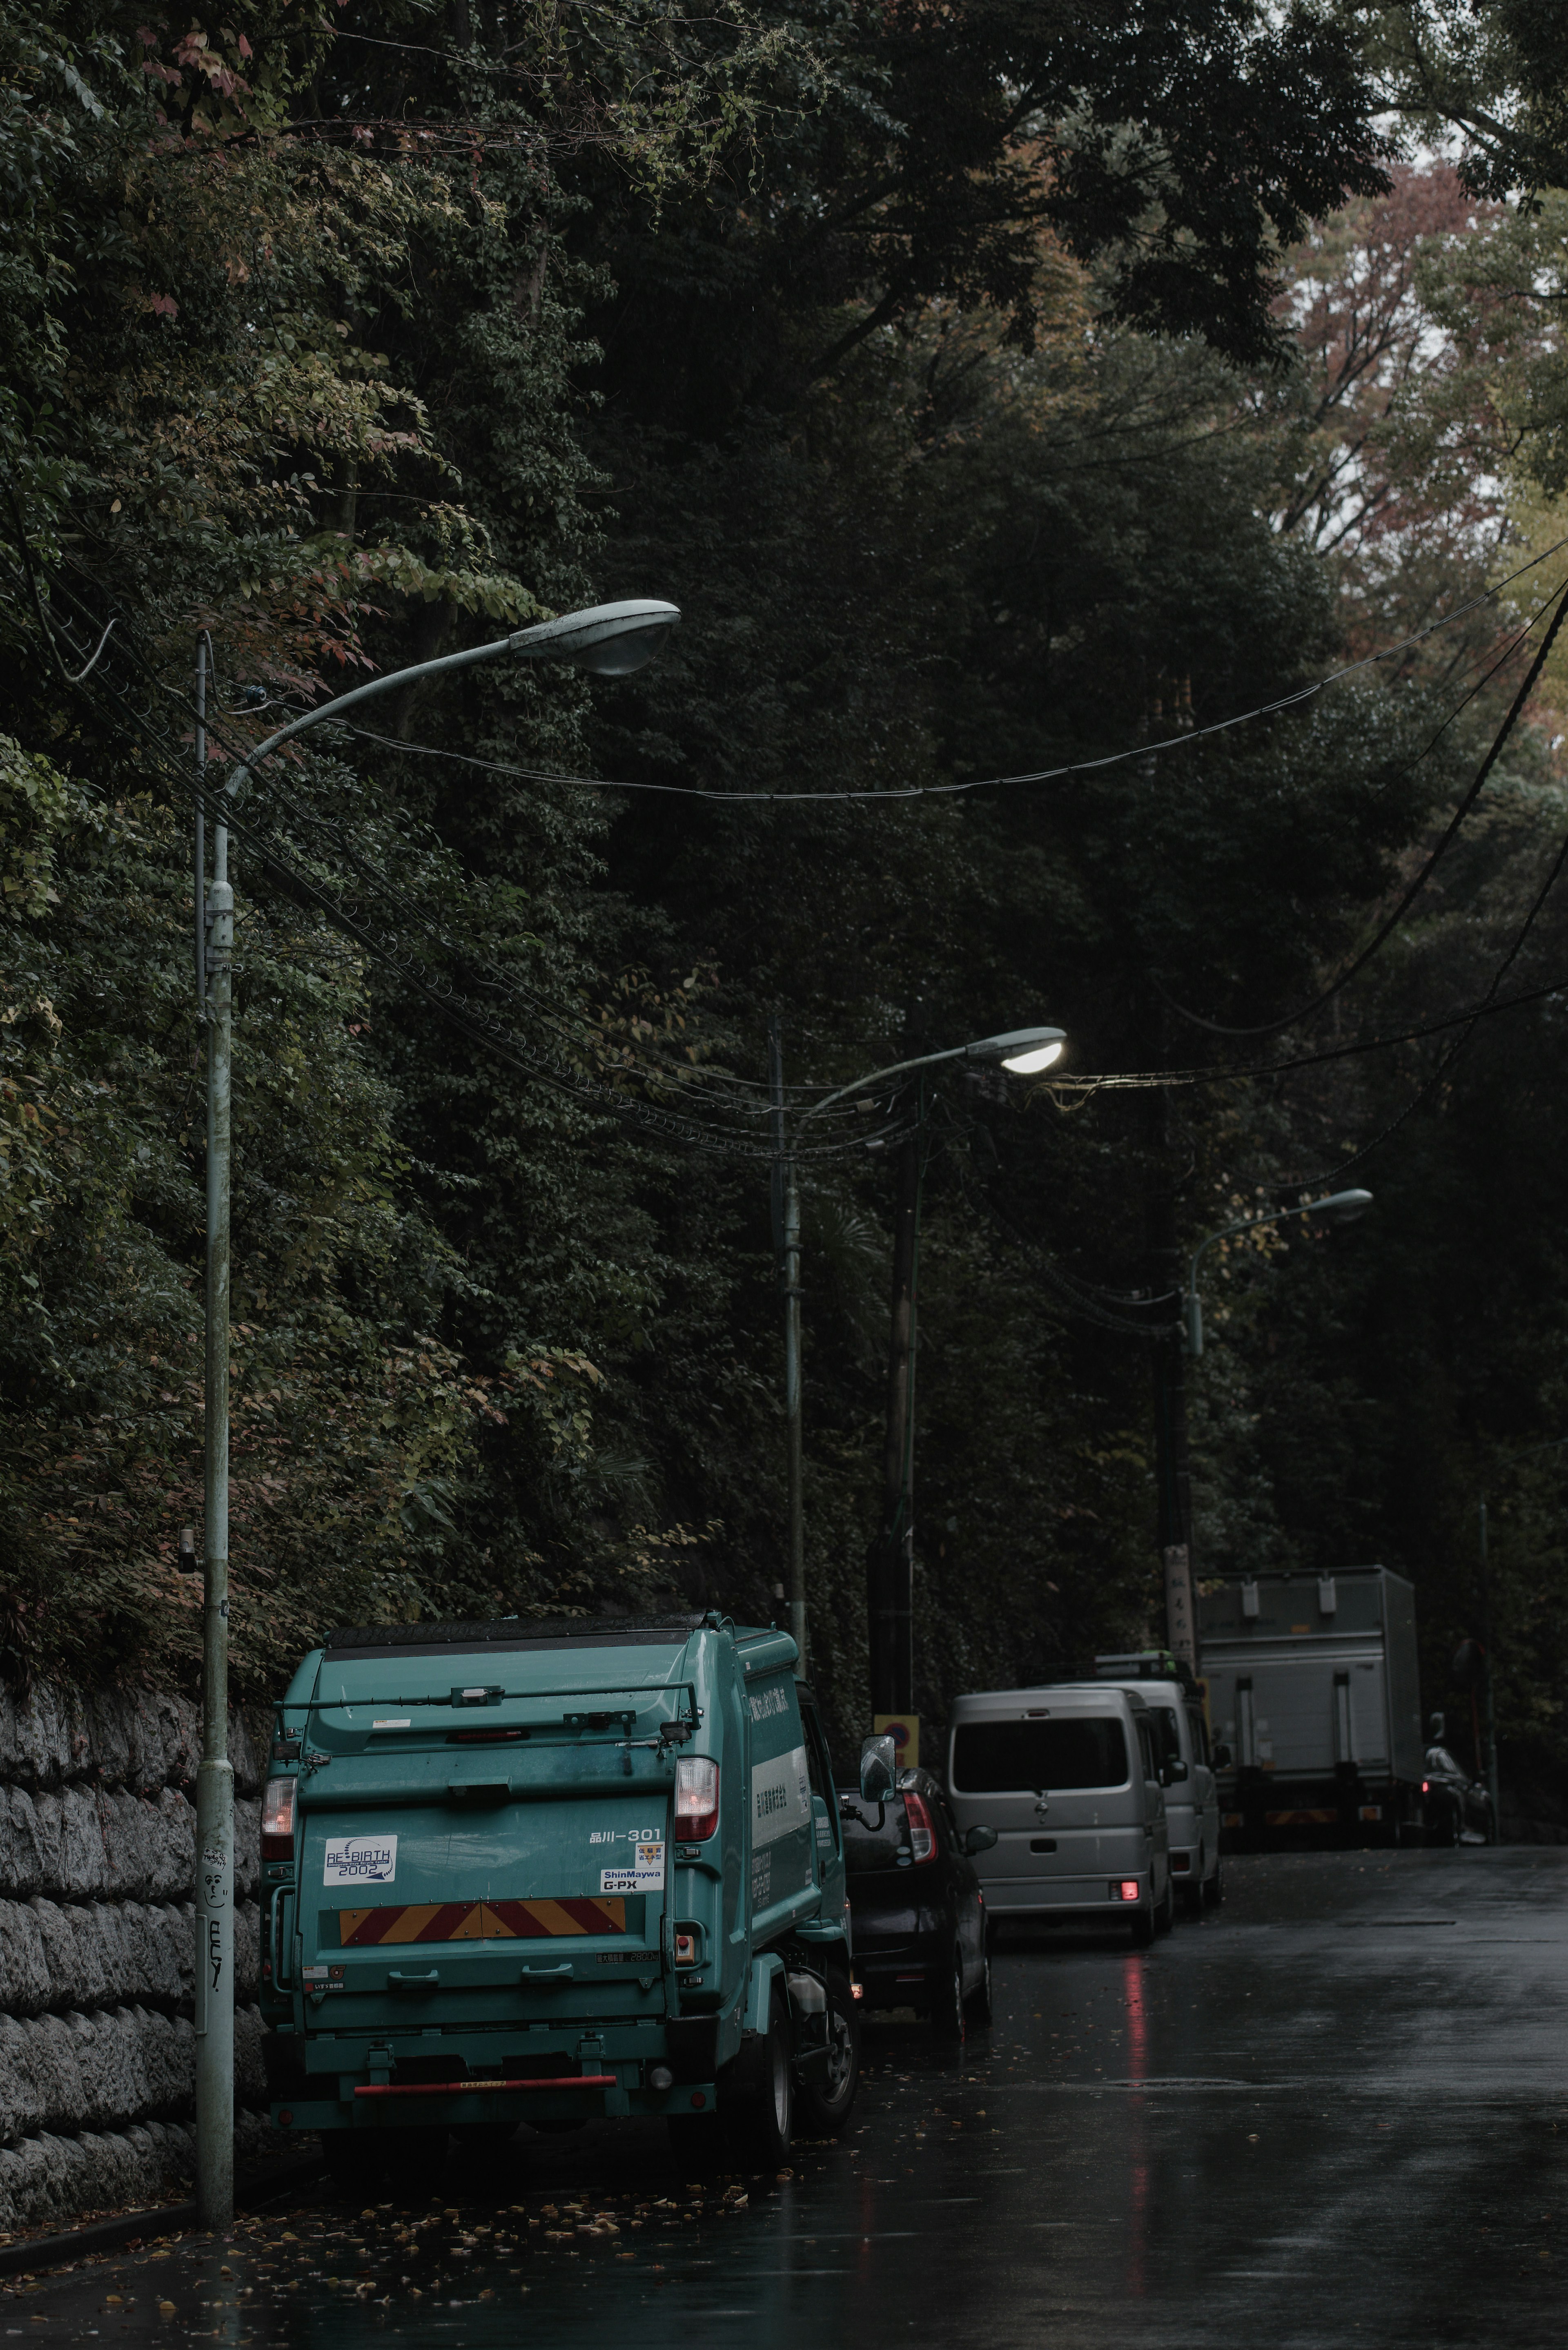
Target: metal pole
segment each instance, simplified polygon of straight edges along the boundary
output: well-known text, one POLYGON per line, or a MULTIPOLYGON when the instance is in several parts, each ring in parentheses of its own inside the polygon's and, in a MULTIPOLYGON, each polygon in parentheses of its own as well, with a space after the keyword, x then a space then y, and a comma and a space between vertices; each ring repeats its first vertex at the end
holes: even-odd
POLYGON ((1483 1495, 1479 1502, 1479 1536, 1486 1731, 1486 1775, 1492 1805, 1494 1830, 1501 1842, 1501 1795, 1496 1732, 1491 1643, 1491 1623, 1487 1503, 1483 1495))
MULTIPOLYGON (((206 1006, 205 931, 205 856, 203 800, 198 795, 194 818, 193 889, 194 962, 198 1016, 204 1021, 206 1006)), ((198 794, 204 788, 206 763, 206 688, 210 638, 203 630, 198 640, 196 675, 196 715, 194 743, 198 794)))
MULTIPOLYGON (((233 896, 227 875, 227 826, 213 825, 213 879, 206 893, 207 934, 203 960, 208 1072, 202 1741, 197 1788, 195 1982, 197 2195, 199 2222, 210 2230, 228 2227, 234 2213, 234 1778, 227 1752, 230 1252, 233 896)), ((379 676, 289 722, 255 747, 229 773, 225 793, 243 790, 261 761, 286 742, 340 715, 345 709, 407 684, 513 654, 565 660, 618 676, 641 666, 680 616, 673 606, 639 598, 569 614, 499 639, 379 676)), ((199 720, 204 722, 205 646, 197 654, 199 720)), ((205 723, 198 724, 198 745, 204 762, 205 723)))
POLYGON ((912 1378, 916 1328, 916 1278, 924 1095, 919 1117, 899 1149, 894 1228, 892 1306, 888 1381, 882 1523, 868 1561, 869 1676, 873 1715, 909 1711, 912 1703, 912 1378))
MULTIPOLYGON (((207 948, 207 1173, 202 1742, 197 1784, 195 1997, 197 2202, 199 2225, 213 2231, 230 2226, 234 2213, 234 1778, 227 1751, 231 1117, 233 893, 227 879, 227 827, 213 827, 213 880, 205 896, 211 939, 207 948)), ((204 660, 198 655, 198 698, 204 716, 204 660)))
POLYGON ((786 1453, 788 1570, 786 1586, 790 1630, 798 1648, 800 1671, 807 1669, 807 1619, 805 1569, 800 1303, 800 1211, 797 1166, 787 1147, 780 1024, 775 1016, 769 1024, 771 1118, 774 1153, 774 1234, 784 1308, 785 1373, 784 1392, 786 1453))
MULTIPOLYGON (((1155 1403, 1157 1534, 1165 1596, 1167 1640, 1170 1652, 1196 1676, 1199 1666, 1192 1584, 1192 1552, 1186 1362, 1192 1337, 1189 1329, 1158 1338, 1152 1348, 1155 1403)), ((1182 1259, 1176 1237, 1176 1197, 1173 1190, 1162 1185, 1149 1204, 1155 1295, 1179 1289, 1182 1259)), ((1153 1104, 1153 1140, 1161 1170, 1169 1160, 1169 1096, 1161 1087, 1153 1104)), ((1189 1293, 1196 1297, 1196 1259, 1189 1275, 1189 1293)))

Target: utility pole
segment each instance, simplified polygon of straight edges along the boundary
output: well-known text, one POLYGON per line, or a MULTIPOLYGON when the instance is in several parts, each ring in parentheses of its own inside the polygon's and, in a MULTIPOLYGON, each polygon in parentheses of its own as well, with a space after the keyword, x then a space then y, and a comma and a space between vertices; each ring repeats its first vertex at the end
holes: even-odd
POLYGON ((807 1623, 805 1572, 800 1305, 800 1211, 797 1167, 786 1134, 781 1029, 776 1015, 769 1023, 769 1053, 773 1171, 774 1233, 784 1312, 785 1369, 784 1390, 786 1454, 788 1568, 786 1586, 790 1629, 799 1652, 799 1670, 807 1670, 807 1623))
MULTIPOLYGON (((1152 1342, 1156 1438, 1157 1544, 1162 1565, 1168 1647, 1196 1678, 1199 1663, 1192 1575, 1191 1518, 1185 1353, 1179 1330, 1175 1327, 1152 1342)), ((1182 1291, 1182 1263, 1176 1232, 1176 1201, 1169 1184, 1169 1097, 1163 1086, 1154 1095, 1155 1187, 1150 1206, 1151 1273, 1156 1297, 1182 1291)))
MULTIPOLYGON (((227 1751, 231 1128, 233 895, 227 878, 227 827, 219 823, 213 832, 213 880, 205 890, 205 1024, 207 1054, 206 1267, 202 1752, 197 1783, 195 1920, 195 2099, 198 2220, 209 2231, 228 2228, 234 2216, 234 1776, 227 1751)), ((196 681, 198 789, 205 790, 207 643, 198 647, 196 681)))
MULTIPOLYGON (((838 1087, 801 1113, 799 1128, 852 1097, 911 1075, 917 1075, 916 1123, 898 1149, 894 1239, 893 1297, 881 1524, 867 1553, 869 1679, 874 1717, 910 1714, 913 1702, 912 1612, 912 1479, 919 1232, 926 1113, 926 1070, 939 1064, 967 1059, 999 1066, 1015 1076, 1035 1076, 1059 1057, 1066 1039, 1058 1028, 1039 1026, 1005 1032, 930 1054, 919 1054, 838 1087)), ((773 1224, 786 1310, 786 1415, 789 1431, 791 1622, 804 1660, 806 1650, 801 1479, 798 1139, 786 1136, 780 1031, 775 1019, 770 1022, 770 1097, 773 1142, 773 1224)), ((924 1006, 917 1003, 905 1023, 905 1050, 924 1033, 924 1006)))
POLYGON ((919 1237, 926 1099, 924 1075, 918 1079, 917 1120, 898 1150, 893 1243, 892 1310, 888 1378, 882 1523, 868 1557, 869 1676, 873 1716, 909 1712, 913 1707, 912 1574, 913 1570, 913 1446, 918 1307, 919 1237))
POLYGON ((1501 1838, 1501 1792, 1495 1721, 1494 1685, 1491 1648, 1491 1620, 1487 1502, 1483 1495, 1479 1502, 1479 1552, 1486 1737, 1486 1778, 1492 1806, 1494 1831, 1501 1838))
MULTIPOLYGON (((234 1778, 227 1753, 229 1424, 234 897, 227 872, 228 826, 220 820, 213 826, 213 875, 209 886, 197 861, 198 895, 204 895, 205 939, 198 941, 207 1055, 207 1158, 204 1520, 202 1643, 202 1738, 197 1785, 195 1983, 197 2195, 199 2223, 210 2230, 228 2227, 234 2213, 234 1778)), ((234 764, 224 787, 225 800, 238 794, 264 761, 287 742, 389 691, 507 657, 557 659, 599 674, 628 675, 653 657, 680 618, 676 607, 659 600, 631 599, 573 613, 396 671, 383 673, 290 720, 234 764)), ((204 631, 197 650, 195 746, 198 798, 206 792, 206 692, 209 641, 204 631)))

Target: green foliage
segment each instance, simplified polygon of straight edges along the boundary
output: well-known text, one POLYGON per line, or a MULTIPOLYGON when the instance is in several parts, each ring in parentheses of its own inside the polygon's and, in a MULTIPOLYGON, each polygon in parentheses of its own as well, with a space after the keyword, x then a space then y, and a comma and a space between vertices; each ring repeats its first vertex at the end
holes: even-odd
MULTIPOLYGON (((1562 810, 1544 746, 1518 741, 1486 811, 1368 979, 1276 1045, 1189 1023, 1268 1023, 1314 995, 1354 948, 1447 802, 1496 697, 1448 727, 1437 657, 1214 735, 1204 726, 1298 692, 1465 567, 1451 427, 1507 423, 1476 390, 1503 267, 1532 267, 1555 216, 1489 229, 1490 282, 1413 254, 1421 189, 1384 190, 1369 83, 1331 11, 1207 0, 1159 10, 648 5, 575 16, 245 6, 218 26, 124 19, 107 0, 48 0, 0 32, 0 728, 1 1660, 8 1673, 193 1670, 196 1609, 172 1545, 200 1512, 202 1140, 188 844, 192 652, 211 632, 213 775, 293 706, 601 596, 671 595, 686 619, 659 665, 616 685, 504 664, 412 684, 254 781, 238 813, 234 1543, 236 1668, 259 1692, 325 1625, 357 1617, 695 1603, 769 1617, 784 1567, 781 1346, 765 1160, 702 1149, 626 1113, 761 1080, 767 1018, 780 1017, 791 1083, 825 1083, 1035 1018, 1068 1027, 1074 1072, 1230 1069, 1467 1000, 1483 987, 1562 810), (1419 540, 1333 555, 1333 338, 1288 339, 1306 269, 1354 275, 1376 237, 1391 307, 1424 302, 1454 364, 1372 444, 1419 540), (448 990, 514 1038, 510 1060, 441 1014, 448 990), (777 795, 733 803, 573 784, 593 771, 634 784, 777 795), (1053 786, 985 781, 1095 758, 1117 763, 1053 786)), ((1493 1025, 1424 1093, 1431 1055, 1090 1097, 947 1076, 934 1083, 925 1175, 916 1484, 918 1700, 1056 1669, 1158 1630, 1150 1367, 1182 1249, 1231 1213, 1306 1185, 1377 1136, 1376 1222, 1211 1259, 1210 1346, 1192 1401, 1199 1567, 1386 1560, 1418 1576, 1433 1698, 1474 1606, 1466 1550, 1476 1481, 1493 1489, 1506 1718, 1521 1753, 1551 1753, 1557 1547, 1537 1440, 1562 1386, 1550 1008, 1493 1025)), ((805 1159, 806 1503, 815 1672, 846 1743, 865 1712, 864 1553, 877 1523, 889 1203, 881 1153, 805 1159)), ((1379 73, 1407 73, 1417 12, 1358 12, 1379 73)), ((1460 63, 1480 76, 1521 35, 1497 7, 1460 63)), ((1562 940, 1549 908, 1519 971, 1541 971, 1562 940)), ((1543 344, 1510 344, 1526 390, 1543 344)))

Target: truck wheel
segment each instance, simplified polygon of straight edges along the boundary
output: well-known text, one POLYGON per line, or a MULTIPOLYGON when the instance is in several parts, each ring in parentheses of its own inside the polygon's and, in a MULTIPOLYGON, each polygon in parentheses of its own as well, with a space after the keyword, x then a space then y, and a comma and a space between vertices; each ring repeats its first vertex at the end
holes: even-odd
POLYGON ((961 1948, 955 1943, 945 1968, 935 1969, 930 1995, 930 2022, 935 2037, 961 2046, 967 2038, 962 1977, 963 1973, 961 1948))
POLYGON ((1151 1948, 1155 1939, 1156 1927, 1153 1908, 1140 1906, 1133 1910, 1130 1920, 1132 1946, 1137 1949, 1151 1948))
POLYGON ((981 1950, 981 1974, 979 1985, 970 1996, 968 2006, 970 2020, 980 2029, 989 2028, 992 2021, 992 1965, 989 1943, 982 1939, 981 1950))
POLYGON ((859 2054, 859 2014, 847 1981, 835 1972, 826 1978, 828 2048, 828 2064, 824 2081, 797 2084, 795 2095, 803 2125, 824 2135, 836 2133, 846 2124, 857 2095, 859 2054))
POLYGON ((761 2080, 731 2100, 728 2110, 729 2133, 737 2161, 744 2168, 765 2171, 775 2168, 787 2153, 793 2131, 794 2090, 788 2020, 783 1996, 775 1988, 770 2008, 768 2028, 761 2053, 761 2080))

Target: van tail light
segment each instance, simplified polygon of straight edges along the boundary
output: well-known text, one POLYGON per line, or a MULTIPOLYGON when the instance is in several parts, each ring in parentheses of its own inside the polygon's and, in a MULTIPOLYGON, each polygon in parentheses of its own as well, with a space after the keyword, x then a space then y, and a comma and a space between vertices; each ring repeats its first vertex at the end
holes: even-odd
POLYGON ((680 1756, 676 1761, 674 1833, 677 1841, 701 1841, 714 1835, 719 1820, 719 1767, 715 1762, 704 1757, 680 1756))
POLYGON ((1140 1897, 1141 1887, 1138 1880, 1135 1879, 1122 1880, 1113 1887, 1113 1896, 1124 1902, 1137 1902, 1140 1897))
POLYGON ((263 1860, 291 1861, 294 1856, 297 1780, 293 1776, 270 1779, 265 1787, 261 1819, 261 1854, 263 1860))
POLYGON ((1425 1795, 1430 1792, 1429 1782, 1423 1779, 1421 1791, 1425 1795))
POLYGON ((929 1811, 924 1799, 917 1794, 908 1792, 903 1797, 913 1862, 917 1864, 931 1861, 937 1856, 937 1840, 929 1811))

